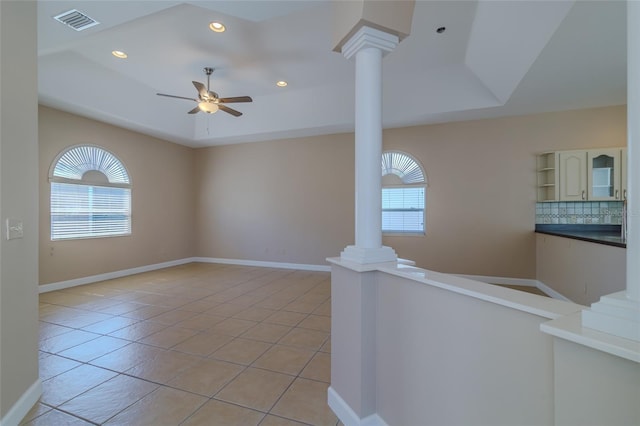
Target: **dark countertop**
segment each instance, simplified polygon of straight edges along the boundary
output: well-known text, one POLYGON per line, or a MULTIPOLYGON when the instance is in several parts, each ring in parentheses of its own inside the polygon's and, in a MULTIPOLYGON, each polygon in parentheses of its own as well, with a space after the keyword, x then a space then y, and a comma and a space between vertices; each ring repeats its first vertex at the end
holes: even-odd
POLYGON ((626 248, 626 243, 621 236, 621 225, 582 225, 536 224, 535 232, 580 240, 595 243, 619 247, 626 248))

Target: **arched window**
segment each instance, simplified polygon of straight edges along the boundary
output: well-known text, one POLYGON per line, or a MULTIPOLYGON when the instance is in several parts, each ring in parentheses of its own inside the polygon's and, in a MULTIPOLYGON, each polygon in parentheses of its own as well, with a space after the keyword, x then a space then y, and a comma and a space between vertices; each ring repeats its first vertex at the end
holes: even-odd
POLYGON ((122 162, 109 152, 99 147, 91 145, 81 145, 68 148, 59 155, 53 163, 49 175, 51 187, 51 240, 59 240, 131 235, 131 186, 129 176, 122 162))
POLYGON ((399 151, 385 151, 382 156, 382 232, 387 233, 412 234, 424 234, 426 229, 425 222, 426 190, 427 182, 423 169, 417 161, 410 155, 399 151))

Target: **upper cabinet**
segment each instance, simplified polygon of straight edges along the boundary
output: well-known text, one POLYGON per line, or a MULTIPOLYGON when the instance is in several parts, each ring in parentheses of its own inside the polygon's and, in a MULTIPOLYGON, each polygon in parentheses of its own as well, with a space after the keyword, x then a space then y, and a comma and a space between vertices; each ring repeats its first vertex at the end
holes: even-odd
POLYGON ((537 201, 548 201, 613 201, 626 199, 626 148, 608 148, 606 149, 597 149, 551 152, 538 155, 537 160, 537 201))
POLYGON ((560 177, 559 181, 560 187, 559 196, 559 200, 564 201, 582 201, 587 199, 588 186, 587 183, 587 155, 586 151, 567 151, 559 153, 559 159, 560 177))
POLYGON ((621 200, 622 195, 621 190, 621 148, 613 149, 590 150, 587 152, 588 164, 588 170, 589 188, 588 199, 595 201, 621 200))

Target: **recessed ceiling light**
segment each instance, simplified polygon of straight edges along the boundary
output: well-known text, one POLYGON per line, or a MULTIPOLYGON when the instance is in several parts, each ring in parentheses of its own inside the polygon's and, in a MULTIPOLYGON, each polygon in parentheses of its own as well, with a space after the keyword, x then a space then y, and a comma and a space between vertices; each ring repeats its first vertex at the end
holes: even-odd
POLYGON ((279 87, 285 87, 289 84, 286 81, 282 80, 280 81, 279 81, 275 84, 279 87))
POLYGON ((442 27, 437 28, 436 32, 439 34, 441 34, 445 32, 446 28, 447 27, 442 26, 442 27))
POLYGON ((117 50, 115 50, 111 52, 113 56, 114 56, 121 59, 126 59, 128 56, 125 52, 117 50))
POLYGON ((226 29, 226 28, 222 23, 218 22, 211 22, 209 25, 209 27, 212 31, 222 33, 220 32, 224 32, 226 29))

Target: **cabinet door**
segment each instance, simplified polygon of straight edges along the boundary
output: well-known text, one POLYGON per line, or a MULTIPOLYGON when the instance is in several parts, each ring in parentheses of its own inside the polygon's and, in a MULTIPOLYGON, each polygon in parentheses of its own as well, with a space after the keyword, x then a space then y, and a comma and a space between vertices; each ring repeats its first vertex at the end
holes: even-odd
POLYGON ((582 201, 587 199, 587 155, 586 151, 565 151, 560 153, 559 157, 560 165, 559 169, 560 173, 559 186, 560 184, 560 201, 582 201))
POLYGON ((622 196, 620 182, 620 157, 621 153, 619 148, 615 149, 592 150, 588 151, 588 174, 589 188, 588 199, 595 201, 620 200, 622 196))

